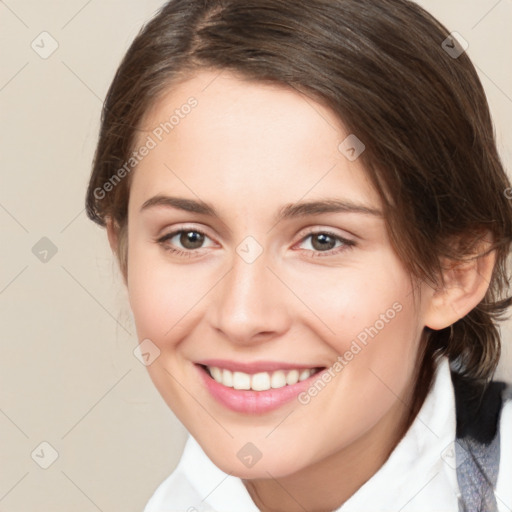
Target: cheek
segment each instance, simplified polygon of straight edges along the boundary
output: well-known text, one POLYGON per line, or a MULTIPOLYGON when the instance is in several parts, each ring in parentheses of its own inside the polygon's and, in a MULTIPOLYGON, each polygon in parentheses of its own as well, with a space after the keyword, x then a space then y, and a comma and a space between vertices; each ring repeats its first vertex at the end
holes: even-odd
POLYGON ((133 233, 128 249, 128 274, 127 285, 130 305, 134 318, 139 341, 150 339, 160 350, 159 364, 148 366, 151 375, 161 368, 166 368, 179 373, 187 366, 186 361, 189 357, 188 348, 191 334, 206 326, 205 314, 220 281, 220 277, 225 274, 226 269, 219 268, 207 261, 188 264, 178 264, 159 246, 142 239, 133 233))
POLYGON ((308 296, 311 306, 327 328, 321 328, 322 332, 328 332, 322 338, 338 354, 337 365, 333 362, 333 375, 343 375, 343 379, 336 379, 340 387, 338 396, 343 403, 349 402, 355 388, 361 393, 352 405, 368 423, 373 421, 373 414, 379 414, 377 403, 382 406, 381 413, 392 403, 396 395, 403 395, 413 373, 417 358, 418 345, 423 328, 421 314, 415 303, 410 279, 391 253, 365 268, 372 270, 348 272, 341 276, 338 287, 333 284, 325 293, 312 293, 311 288, 308 296), (366 402, 364 396, 373 403, 366 402), (358 409, 364 403, 364 408, 358 409))
POLYGON ((128 278, 127 282, 130 305, 134 316, 138 335, 140 340, 147 338, 151 339, 162 350, 174 344, 173 340, 179 340, 184 327, 194 319, 195 306, 201 297, 205 293, 206 283, 194 278, 190 273, 165 262, 165 254, 157 247, 140 245, 134 240, 129 249, 128 256, 128 278))
MULTIPOLYGON (((387 414, 397 403, 399 396, 406 400, 414 372, 422 326, 411 292, 411 285, 406 275, 394 274, 391 270, 386 276, 392 276, 389 283, 387 278, 378 281, 366 280, 346 280, 346 287, 330 297, 329 306, 323 310, 325 314, 322 319, 335 333, 325 337, 324 341, 332 347, 338 356, 331 366, 332 378, 326 386, 327 391, 318 393, 310 388, 302 398, 305 405, 302 418, 325 416, 322 428, 324 437, 331 440, 336 449, 341 448, 371 428, 387 414), (344 431, 344 436, 339 436, 340 431, 344 431)), ((326 454, 333 448, 325 446, 326 454)))
POLYGON ((317 333, 340 354, 350 349, 351 343, 355 340, 363 347, 369 346, 372 339, 378 340, 388 339, 389 346, 402 343, 408 343, 414 336, 415 326, 420 322, 411 293, 412 285, 409 278, 392 254, 385 253, 365 263, 338 269, 329 268, 293 276, 294 291, 298 297, 302 298, 309 311, 304 317, 310 317, 315 324, 317 333))

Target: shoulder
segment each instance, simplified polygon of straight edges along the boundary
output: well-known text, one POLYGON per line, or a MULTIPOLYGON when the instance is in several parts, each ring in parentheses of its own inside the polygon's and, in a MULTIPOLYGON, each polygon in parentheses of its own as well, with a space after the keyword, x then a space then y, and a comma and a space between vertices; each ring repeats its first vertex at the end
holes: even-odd
POLYGON ((498 427, 499 420, 508 388, 507 383, 500 381, 491 381, 486 384, 473 380, 452 371, 451 374, 455 397, 457 422, 457 438, 470 438, 477 442, 486 445, 490 444, 495 437, 498 427))
POLYGON ((510 481, 512 481, 512 383, 508 383, 502 393, 503 403, 500 420, 500 429, 501 453, 502 455, 501 460, 507 463, 510 470, 510 481))
POLYGON ((512 385, 501 381, 492 381, 485 385, 452 373, 456 403, 457 429, 457 448, 459 463, 457 467, 457 478, 464 503, 482 503, 484 510, 507 511, 512 510, 512 488, 509 483, 512 479, 512 385))
POLYGON ((512 510, 512 487, 510 484, 512 481, 512 384, 508 384, 503 391, 502 395, 503 399, 503 407, 502 407, 499 427, 500 433, 500 462, 498 479, 496 487, 496 494, 499 512, 512 510))

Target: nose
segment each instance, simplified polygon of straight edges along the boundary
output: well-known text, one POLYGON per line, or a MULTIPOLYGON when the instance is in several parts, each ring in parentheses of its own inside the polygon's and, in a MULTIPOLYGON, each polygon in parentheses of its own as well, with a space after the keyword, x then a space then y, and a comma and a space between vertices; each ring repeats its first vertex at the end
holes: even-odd
POLYGON ((232 267, 216 286, 208 308, 208 315, 211 326, 232 342, 239 344, 259 343, 280 336, 290 328, 290 308, 288 303, 290 293, 276 275, 276 271, 271 268, 271 263, 264 252, 254 262, 249 263, 237 254, 233 254, 232 267))

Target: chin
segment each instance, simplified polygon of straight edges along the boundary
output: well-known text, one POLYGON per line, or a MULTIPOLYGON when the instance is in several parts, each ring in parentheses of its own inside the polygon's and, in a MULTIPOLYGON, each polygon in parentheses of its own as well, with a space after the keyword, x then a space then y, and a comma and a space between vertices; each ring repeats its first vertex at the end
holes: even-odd
POLYGON ((219 446, 212 450, 200 443, 204 451, 216 466, 226 473, 242 479, 267 479, 271 477, 278 478, 286 477, 307 466, 306 461, 297 461, 297 450, 295 449, 289 454, 273 447, 264 448, 260 451, 256 451, 255 446, 247 443, 239 447, 237 442, 234 447, 225 447, 219 451, 219 446), (253 460, 249 459, 252 455, 253 460))

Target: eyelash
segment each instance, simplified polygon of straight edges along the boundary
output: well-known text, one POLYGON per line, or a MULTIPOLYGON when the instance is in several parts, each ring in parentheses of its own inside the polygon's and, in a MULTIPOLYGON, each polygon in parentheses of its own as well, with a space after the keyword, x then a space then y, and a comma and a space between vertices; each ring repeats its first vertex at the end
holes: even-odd
MULTIPOLYGON (((326 235, 342 243, 342 245, 336 248, 326 251, 304 250, 307 252, 312 254, 308 257, 320 257, 333 256, 343 251, 349 250, 357 244, 354 241, 346 239, 340 236, 326 230, 319 230, 307 233, 300 241, 301 243, 310 237, 321 234, 326 235)), ((195 257, 194 254, 202 248, 195 249, 183 250, 171 246, 166 243, 177 235, 185 232, 195 232, 205 237, 209 237, 205 232, 195 228, 183 228, 167 234, 156 240, 166 251, 179 256, 188 257, 195 257)))

